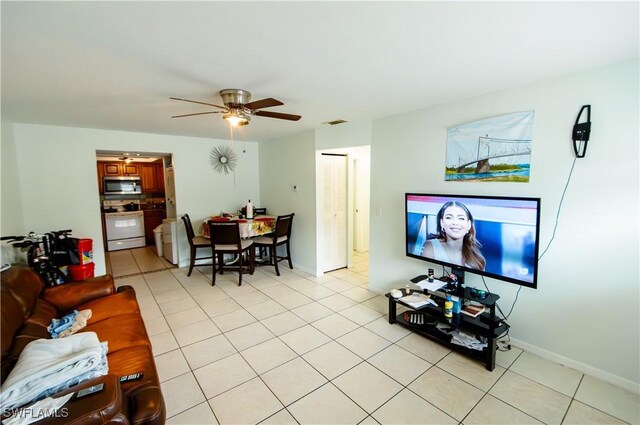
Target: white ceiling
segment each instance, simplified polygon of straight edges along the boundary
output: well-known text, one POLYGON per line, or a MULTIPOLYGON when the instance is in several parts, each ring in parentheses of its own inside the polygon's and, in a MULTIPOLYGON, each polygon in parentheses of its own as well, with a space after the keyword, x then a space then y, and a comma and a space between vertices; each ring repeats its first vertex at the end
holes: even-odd
POLYGON ((298 123, 254 116, 249 126, 234 131, 235 139, 260 141, 281 137, 320 126, 324 122, 336 119, 357 121, 373 119, 526 84, 538 80, 638 57, 638 2, 265 2, 2 2, 2 113, 12 121, 225 139, 229 138, 229 129, 219 114, 174 119, 170 116, 214 109, 170 100, 171 96, 220 104, 219 89, 240 88, 251 91, 253 100, 272 96, 286 104, 268 110, 303 115, 298 123))

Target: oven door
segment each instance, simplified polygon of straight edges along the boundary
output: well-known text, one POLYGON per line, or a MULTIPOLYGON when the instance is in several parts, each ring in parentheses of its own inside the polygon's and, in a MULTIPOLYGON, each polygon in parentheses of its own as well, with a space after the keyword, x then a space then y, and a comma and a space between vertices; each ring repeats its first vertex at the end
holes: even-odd
POLYGON ((113 251, 146 246, 144 223, 144 216, 142 211, 135 212, 105 213, 105 230, 107 238, 107 251, 113 251))

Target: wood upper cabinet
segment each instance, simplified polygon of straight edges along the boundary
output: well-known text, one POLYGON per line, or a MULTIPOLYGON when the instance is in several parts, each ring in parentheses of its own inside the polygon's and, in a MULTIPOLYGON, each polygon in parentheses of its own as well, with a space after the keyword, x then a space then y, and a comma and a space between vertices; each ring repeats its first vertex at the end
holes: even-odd
POLYGON ((142 191, 144 193, 159 193, 164 192, 164 171, 161 163, 146 163, 144 164, 140 164, 140 171, 142 191))
POLYGON ((164 172, 162 163, 135 163, 107 162, 99 161, 97 164, 97 169, 99 189, 100 193, 103 193, 103 176, 139 176, 141 180, 142 193, 159 193, 164 192, 164 172))
POLYGON ((165 191, 164 170, 163 164, 159 163, 155 163, 157 164, 154 164, 156 168, 155 170, 156 184, 157 191, 160 192, 164 193, 165 191))
POLYGON ((140 164, 134 163, 123 163, 121 167, 122 172, 121 176, 140 176, 140 164))
POLYGON ((121 176, 121 170, 120 163, 100 163, 99 161, 98 166, 102 165, 103 171, 103 176, 121 176))
POLYGON ((154 164, 140 164, 141 187, 143 193, 157 192, 155 172, 155 168, 154 164))

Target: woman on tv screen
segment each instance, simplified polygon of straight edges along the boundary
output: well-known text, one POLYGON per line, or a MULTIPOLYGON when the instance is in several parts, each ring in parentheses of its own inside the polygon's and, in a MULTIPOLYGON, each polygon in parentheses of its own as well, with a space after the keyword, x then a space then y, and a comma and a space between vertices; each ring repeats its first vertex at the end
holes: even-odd
POLYGON ((456 264, 479 270, 485 270, 486 261, 480 250, 481 245, 476 238, 476 232, 471 212, 465 205, 457 201, 451 201, 444 204, 440 209, 437 215, 437 233, 429 235, 423 246, 422 255, 449 263, 456 264))

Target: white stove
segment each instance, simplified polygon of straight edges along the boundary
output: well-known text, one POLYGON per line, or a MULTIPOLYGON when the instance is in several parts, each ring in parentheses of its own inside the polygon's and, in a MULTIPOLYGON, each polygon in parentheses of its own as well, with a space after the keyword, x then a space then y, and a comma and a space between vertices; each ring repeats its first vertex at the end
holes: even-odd
POLYGON ((111 251, 127 249, 138 247, 144 247, 146 243, 145 239, 144 212, 139 210, 140 200, 106 200, 102 202, 105 212, 105 231, 107 239, 107 250, 111 251))

